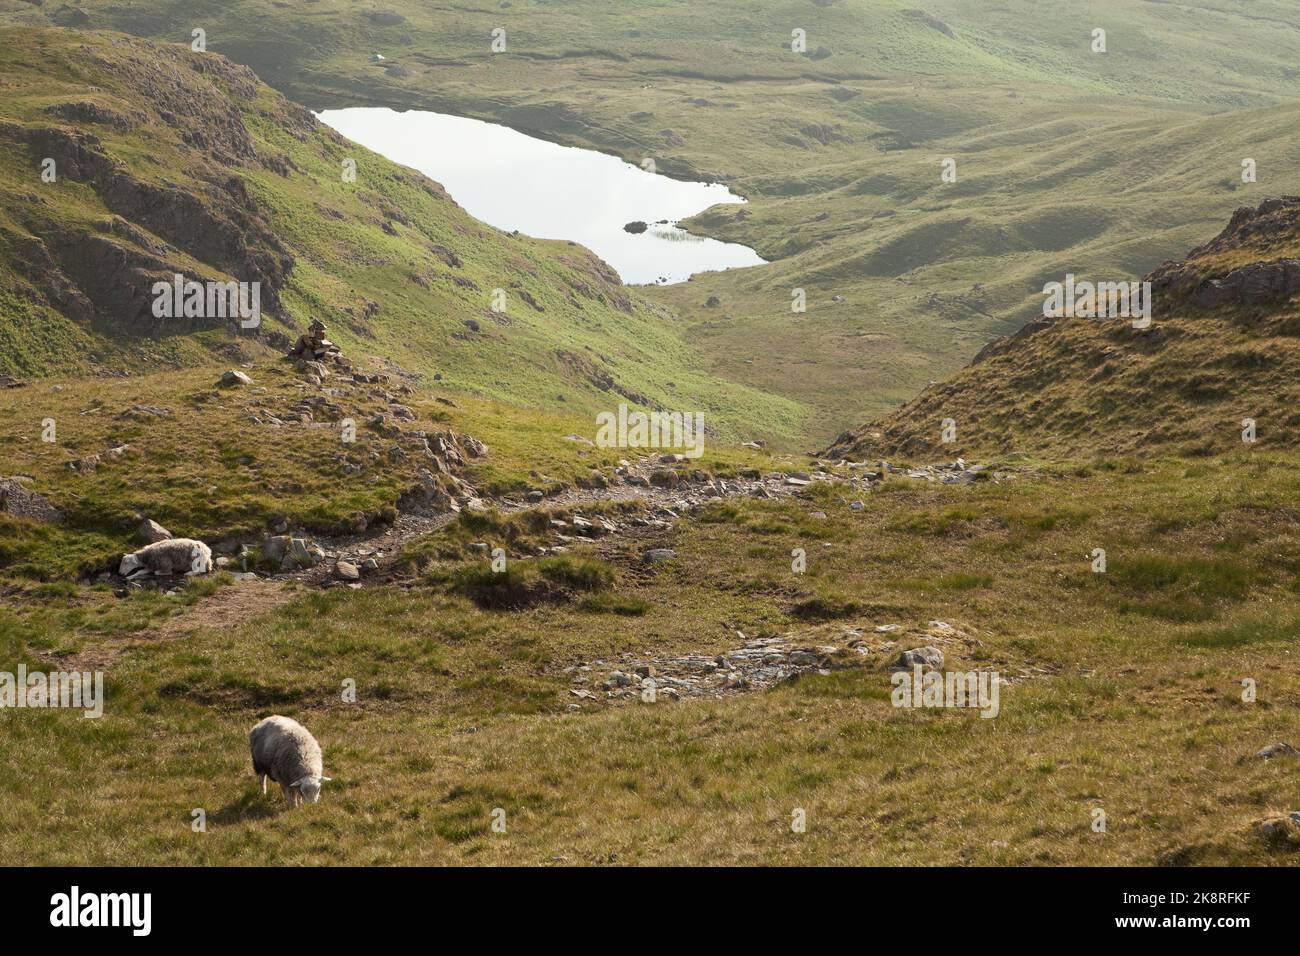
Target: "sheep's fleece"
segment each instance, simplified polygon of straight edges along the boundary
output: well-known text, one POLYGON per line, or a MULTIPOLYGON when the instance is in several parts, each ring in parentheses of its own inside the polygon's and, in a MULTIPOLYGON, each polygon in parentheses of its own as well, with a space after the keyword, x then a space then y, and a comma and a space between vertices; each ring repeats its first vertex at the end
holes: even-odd
POLYGON ((210 548, 202 542, 194 539, 179 538, 160 541, 123 556, 119 568, 119 574, 130 577, 151 572, 157 575, 191 574, 207 574, 212 568, 212 556, 210 548))
POLYGON ((319 798, 321 782, 331 779, 322 775, 322 751, 317 741, 305 727, 290 718, 274 715, 259 722, 250 732, 250 743, 254 772, 262 778, 263 793, 266 793, 266 781, 268 777, 279 784, 287 801, 294 807, 304 801, 314 804, 319 798))

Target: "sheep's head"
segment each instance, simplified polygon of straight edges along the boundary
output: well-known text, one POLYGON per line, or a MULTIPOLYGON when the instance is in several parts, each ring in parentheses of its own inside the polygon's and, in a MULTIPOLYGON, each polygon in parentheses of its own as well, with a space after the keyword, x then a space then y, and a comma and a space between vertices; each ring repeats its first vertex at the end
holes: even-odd
POLYGON ((143 568, 143 562, 137 554, 133 553, 128 553, 123 556, 119 568, 119 574, 125 577, 130 575, 143 568))
POLYGON ((332 779, 324 776, 312 776, 308 775, 293 783, 291 787, 297 789, 306 803, 318 803, 322 782, 332 779))

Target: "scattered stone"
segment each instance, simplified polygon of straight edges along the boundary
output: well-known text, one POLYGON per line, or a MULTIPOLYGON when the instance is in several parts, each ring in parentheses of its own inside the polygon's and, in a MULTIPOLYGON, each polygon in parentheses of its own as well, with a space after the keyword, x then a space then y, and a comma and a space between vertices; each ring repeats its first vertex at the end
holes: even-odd
POLYGON ((166 408, 137 404, 119 414, 117 420, 143 421, 153 418, 165 418, 171 416, 171 411, 166 408))
POLYGON ((1258 839, 1270 846, 1279 849, 1296 849, 1300 842, 1300 813, 1293 812, 1288 816, 1273 817, 1257 822, 1254 827, 1254 832, 1258 839))
POLYGON ((360 579, 361 575, 359 568, 350 562, 344 561, 336 561, 334 568, 334 574, 337 579, 345 581, 356 581, 360 579))
MULTIPOLYGON (((645 691, 653 687, 655 700, 678 700, 689 697, 714 697, 767 689, 807 674, 827 674, 828 659, 840 654, 838 648, 826 646, 818 648, 792 648, 788 635, 746 639, 742 633, 735 632, 744 645, 716 657, 694 654, 651 661, 637 660, 630 655, 622 655, 619 668, 599 685, 610 700, 641 700, 645 691)), ((565 668, 575 684, 587 683, 583 672, 591 671, 591 664, 565 668)), ((606 662, 595 661, 597 667, 606 662)), ((575 689, 569 693, 580 696, 575 689)))
POLYGON ((674 550, 665 548, 648 549, 643 555, 643 560, 647 563, 660 563, 676 559, 676 553, 674 550))
POLYGON ((677 472, 670 468, 657 468, 650 474, 649 483, 657 487, 675 487, 679 482, 680 478, 677 472))
POLYGON ((236 369, 231 369, 222 374, 220 381, 220 385, 224 387, 245 386, 249 386, 253 384, 252 379, 245 373, 236 369))
POLYGON ((944 660, 944 654, 938 648, 927 646, 903 651, 890 667, 891 670, 910 670, 916 666, 929 667, 936 669, 942 668, 944 660))
POLYGON ((1298 751, 1288 743, 1284 742, 1280 742, 1269 746, 1259 751, 1254 755, 1256 759, 1269 760, 1277 757, 1284 756, 1291 757, 1300 756, 1300 751, 1298 751))
POLYGON ((325 558, 324 550, 308 539, 282 534, 268 537, 263 549, 264 556, 272 563, 278 563, 281 571, 289 571, 313 567, 325 558))

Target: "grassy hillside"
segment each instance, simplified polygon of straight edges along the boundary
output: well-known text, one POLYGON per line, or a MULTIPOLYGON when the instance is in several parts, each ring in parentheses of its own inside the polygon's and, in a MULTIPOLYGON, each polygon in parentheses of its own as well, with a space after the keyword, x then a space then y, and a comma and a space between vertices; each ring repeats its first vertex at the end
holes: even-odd
POLYGON ((674 315, 626 290, 609 268, 579 246, 501 233, 470 218, 435 183, 348 143, 239 67, 215 55, 115 35, 10 29, 0 35, 0 77, 7 91, 0 112, 0 267, 5 273, 5 308, 0 309, 0 372, 26 377, 68 372, 109 375, 275 354, 316 315, 356 362, 402 369, 421 381, 519 404, 556 406, 582 415, 623 402, 703 410, 718 435, 733 435, 759 421, 791 433, 801 416, 795 404, 717 379, 704 368, 674 315), (152 315, 152 284, 177 272, 198 280, 261 281, 265 321, 252 333, 220 320, 158 320, 152 315), (46 157, 55 160, 53 183, 39 175, 46 157), (356 181, 344 179, 344 160, 356 161, 356 181), (505 311, 490 308, 497 288, 505 293, 505 311))
MULTIPOLYGON (((1186 249, 1243 203, 1300 190, 1290 159, 1299 146, 1294 107, 1300 82, 1292 57, 1299 22, 1292 5, 1276 0, 1243 8, 1226 0, 1170 5, 1112 0, 989 5, 940 0, 919 7, 910 0, 653 2, 630 7, 587 0, 431 7, 404 0, 371 7, 337 0, 309 4, 156 2, 139 4, 86 0, 85 22, 182 42, 197 25, 206 29, 211 48, 252 66, 271 83, 311 107, 370 104, 435 109, 496 120, 542 136, 655 162, 674 175, 723 179, 752 201, 745 209, 703 214, 693 228, 753 246, 775 263, 645 293, 681 314, 715 374, 785 396, 807 406, 800 427, 816 443, 896 405, 962 366, 984 343, 1028 321, 1045 276, 1075 272, 1134 278, 1186 249), (1258 160, 1259 183, 1240 182, 1243 158, 1258 160), (957 160, 957 183, 940 182, 940 162, 957 160), (1092 29, 1107 29, 1107 53, 1092 53, 1092 29), (789 311, 794 288, 806 290, 808 313, 789 311), (806 30, 807 52, 791 52, 791 30, 806 30), (506 50, 490 52, 495 28, 506 30, 506 50)), ((70 16, 20 3, 7 16, 32 23, 70 16)), ((779 416, 767 436, 790 442, 779 416)))
POLYGON ((33 864, 536 864, 1295 865, 1300 848, 1296 757, 1255 754, 1294 737, 1300 565, 1297 379, 1300 201, 1282 200, 1296 143, 1295 10, 1283 2, 1170 4, 852 0, 611 3, 516 0, 510 6, 93 0, 72 5, 0 1, 0 373, 0 444, 0 669, 103 671, 109 691, 103 718, 28 708, 0 719, 0 828, 33 864), (629 289, 580 247, 496 232, 471 219, 436 184, 339 139, 304 108, 363 103, 449 109, 729 182, 753 202, 699 216, 695 228, 756 246, 773 264, 665 288, 629 289), (617 475, 623 451, 592 446, 592 412, 623 401, 702 409, 718 435, 699 461, 650 464, 637 484, 617 475), (273 711, 298 717, 322 742, 327 783, 320 803, 293 810, 261 794, 247 758, 248 728, 273 711), (264 281, 266 316, 255 332, 222 322, 156 323, 142 289, 176 270, 199 277, 264 281), (1069 319, 1017 328, 1040 310, 1042 283, 1069 273, 1116 281, 1150 272, 1157 295, 1153 327, 1069 319), (1000 714, 892 706, 891 668, 904 650, 941 651, 943 672, 999 674, 1000 714), (142 583, 107 575, 145 516, 233 555, 228 572, 142 583), (276 573, 257 554, 268 531, 310 533, 335 554, 378 559, 353 581, 329 560, 307 573, 276 573), (295 370, 278 352, 318 314, 362 375, 295 370), (931 462, 978 455, 977 470, 852 467, 838 456, 931 462), (884 421, 842 436, 825 460, 797 453, 904 401, 884 421), (489 446, 459 463, 433 449, 455 432, 489 446), (1106 58, 1087 50, 1094 25, 1109 29, 1106 58), (984 348, 981 358, 944 384, 921 389, 984 348), (725 446, 754 434, 776 439, 775 448, 725 446), (808 54, 788 51, 792 28, 808 30, 808 54), (1260 182, 1240 182, 1241 158, 1258 160, 1260 182), (652 701, 639 696, 644 672, 666 690, 652 701), (22 513, 37 494, 59 521, 22 513), (507 52, 487 52, 495 26, 508 29, 507 52), (808 313, 790 313, 791 289, 807 290, 808 313), (508 290, 504 316, 487 309, 493 288, 508 290), (957 442, 937 441, 944 417, 956 419, 957 442), (1257 419, 1258 443, 1239 440, 1245 416, 1257 419), (938 178, 946 156, 958 159, 956 183, 938 178), (214 54, 184 45, 201 26, 214 54), (487 566, 495 546, 509 552, 505 572, 487 566), (422 489, 437 505, 404 507, 422 489), (235 367, 252 382, 218 384, 235 367))
POLYGON ((0 749, 0 830, 24 839, 27 863, 415 864, 859 863, 864 864, 1294 864, 1300 840, 1263 838, 1255 828, 1300 802, 1294 758, 1251 759, 1260 748, 1293 738, 1300 683, 1291 664, 1299 611, 1294 459, 1265 455, 1080 471, 1013 467, 1014 479, 947 487, 893 477, 853 512, 844 489, 826 486, 803 501, 721 501, 673 530, 573 551, 608 571, 607 600, 591 603, 580 593, 529 610, 485 610, 450 586, 458 570, 482 568, 481 558, 443 560, 401 585, 305 592, 233 626, 217 617, 195 583, 179 598, 44 585, 9 592, 0 616, 2 658, 106 668, 110 703, 98 722, 67 711, 11 713, 0 749), (599 686, 614 670, 695 653, 708 661, 754 637, 787 634, 794 647, 825 648, 822 669, 768 691, 741 689, 719 698, 608 701, 599 686), (321 739, 329 783, 319 804, 289 813, 261 794, 247 762, 247 728, 271 711, 297 716, 321 739), (948 669, 998 671, 1007 681, 995 720, 967 711, 892 708, 888 665, 903 647, 939 646, 948 669), (638 551, 667 544, 678 553, 674 562, 647 568, 638 551), (791 574, 791 548, 808 548, 808 574, 791 574), (1108 573, 1092 573, 1089 552, 1108 549, 1108 573), (207 810, 207 832, 192 832, 193 808, 207 810), (1242 679, 1257 680, 1258 701, 1242 701, 1242 679), (807 833, 791 832, 792 812, 806 810, 807 833), (506 833, 492 832, 493 809, 506 810, 506 833), (1095 809, 1107 813, 1107 832, 1092 831, 1095 809), (346 679, 357 682, 356 703, 342 699, 346 679))
POLYGON ((949 380, 926 389, 921 395, 881 420, 838 438, 831 453, 867 458, 898 454, 921 458, 1016 451, 1059 457, 1126 454, 1140 456, 1172 451, 1196 456, 1245 449, 1294 449, 1300 445, 1300 316, 1300 199, 1268 200, 1258 208, 1242 208, 1219 237, 1151 274, 1155 310, 1150 328, 1134 328, 1130 319, 1040 318, 1016 335, 988 346, 974 363, 949 380), (957 441, 942 443, 941 423, 953 419, 957 441), (1254 443, 1242 442, 1245 419, 1255 421, 1254 443))

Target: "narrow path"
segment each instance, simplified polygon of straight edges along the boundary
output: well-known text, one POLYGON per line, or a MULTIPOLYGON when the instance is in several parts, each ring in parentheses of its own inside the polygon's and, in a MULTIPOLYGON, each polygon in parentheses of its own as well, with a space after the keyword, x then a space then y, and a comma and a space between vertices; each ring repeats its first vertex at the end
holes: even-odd
POLYGON ((127 652, 135 648, 182 637, 198 627, 230 629, 270 612, 292 600, 299 592, 287 586, 284 580, 273 578, 247 579, 237 585, 222 588, 155 626, 139 631, 105 635, 93 644, 71 655, 42 655, 60 668, 85 672, 107 671, 127 652))
MULTIPOLYGON (((264 577, 246 577, 189 606, 157 626, 138 632, 110 636, 74 656, 58 658, 59 666, 88 670, 105 670, 131 648, 184 636, 197 628, 233 629, 288 603, 307 588, 319 587, 332 579, 335 560, 359 562, 372 556, 380 565, 375 586, 389 582, 388 571, 406 546, 456 520, 455 511, 435 514, 402 513, 392 525, 348 537, 317 540, 333 557, 310 569, 264 577)), ((568 490, 537 501, 510 494, 486 503, 507 515, 538 508, 575 511, 591 505, 635 501, 644 502, 646 514, 672 520, 708 501, 734 497, 779 498, 797 496, 814 481, 834 480, 852 494, 864 494, 869 484, 861 477, 821 473, 798 478, 776 473, 755 479, 713 479, 705 481, 682 480, 672 488, 621 483, 602 488, 568 490)), ((620 522, 612 532, 588 540, 608 543, 647 531, 620 522)), ((934 468, 905 475, 934 481, 934 468)), ((659 464, 653 456, 639 462, 640 470, 651 470, 659 464)), ((949 471, 956 466, 938 466, 949 471)))
MULTIPOLYGON (((310 569, 264 577, 246 577, 194 603, 156 626, 140 631, 109 635, 75 654, 49 658, 63 668, 91 671, 109 669, 126 651, 163 640, 178 639, 199 628, 232 629, 277 609, 313 587, 318 587, 331 579, 335 560, 359 561, 372 556, 380 563, 379 586, 387 582, 383 571, 391 567, 406 546, 455 521, 457 514, 451 511, 435 514, 402 513, 392 525, 343 538, 316 540, 334 557, 310 569)), ((683 505, 693 507, 707 499, 754 494, 757 488, 780 484, 772 480, 681 483, 672 489, 619 484, 597 489, 573 489, 539 500, 528 500, 512 494, 486 502, 506 515, 537 508, 579 510, 585 505, 642 500, 648 512, 675 513, 683 505)), ((619 530, 600 539, 609 542, 633 530, 621 525, 619 530)), ((764 491, 770 496, 780 491, 764 491)))

